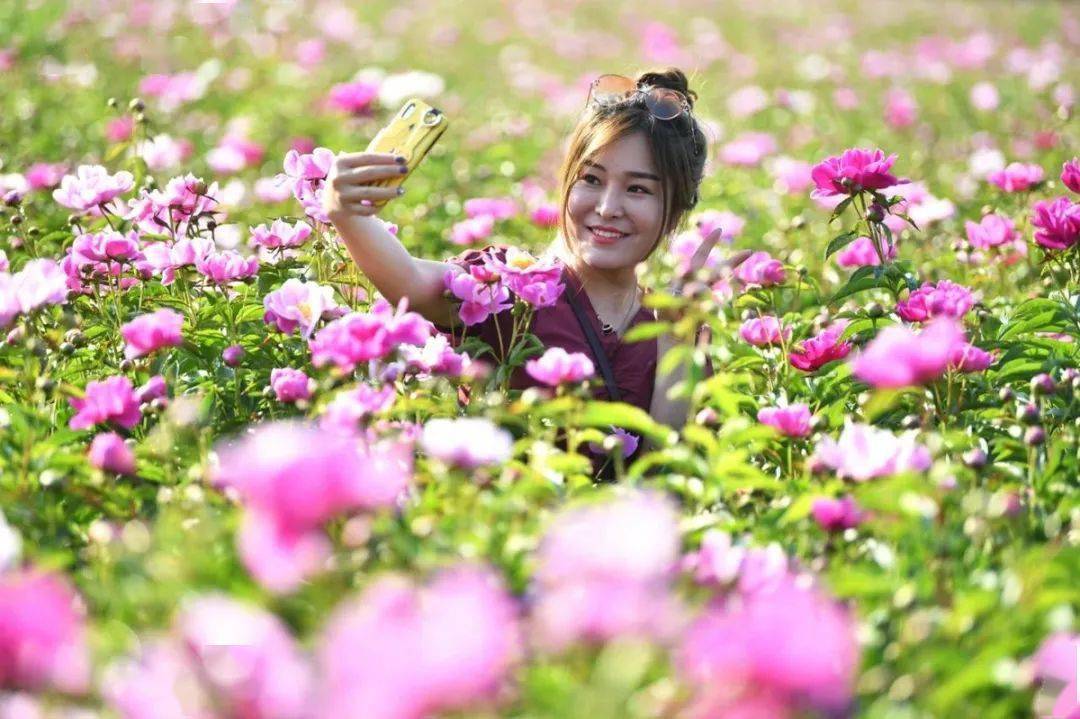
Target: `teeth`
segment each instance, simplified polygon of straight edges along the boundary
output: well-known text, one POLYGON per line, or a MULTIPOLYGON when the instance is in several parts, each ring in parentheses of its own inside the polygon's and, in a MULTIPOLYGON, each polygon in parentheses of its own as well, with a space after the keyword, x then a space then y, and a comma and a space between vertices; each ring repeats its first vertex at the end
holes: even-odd
POLYGON ((593 229, 592 232, 597 235, 603 237, 612 238, 616 238, 620 237, 625 234, 616 232, 614 233, 597 229, 593 229))

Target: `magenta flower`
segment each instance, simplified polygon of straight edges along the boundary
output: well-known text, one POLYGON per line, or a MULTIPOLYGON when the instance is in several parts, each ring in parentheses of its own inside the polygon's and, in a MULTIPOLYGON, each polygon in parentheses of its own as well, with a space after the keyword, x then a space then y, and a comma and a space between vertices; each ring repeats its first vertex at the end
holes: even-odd
POLYGON ((401 355, 410 369, 421 374, 437 374, 449 376, 460 376, 470 364, 470 359, 467 354, 455 351, 446 335, 439 333, 429 337, 423 346, 403 345, 400 349, 401 355))
POLYGON ((104 133, 107 140, 111 143, 118 143, 130 139, 134 132, 134 119, 129 115, 124 115, 107 121, 104 133))
POLYGON ((412 478, 412 453, 410 445, 393 443, 368 444, 349 437, 297 422, 276 422, 258 426, 253 433, 217 447, 218 466, 212 478, 216 486, 233 488, 238 494, 246 511, 237 540, 241 559, 257 581, 274 593, 290 592, 320 567, 331 549, 321 529, 333 517, 354 511, 392 506, 412 478))
POLYGON ((336 109, 352 114, 369 114, 379 93, 379 84, 368 80, 359 80, 357 81, 335 84, 331 89, 327 98, 328 105, 336 109))
POLYGON ((921 385, 934 380, 943 375, 958 348, 966 345, 963 329, 954 318, 944 317, 933 321, 921 332, 916 333, 906 327, 892 326, 884 328, 852 362, 852 373, 860 380, 876 388, 895 388, 921 385))
POLYGON ((145 383, 138 388, 135 393, 137 401, 141 404, 147 403, 157 399, 166 397, 168 389, 165 378, 161 375, 154 375, 145 383))
POLYGON ((820 198, 838 195, 851 195, 863 190, 880 190, 901 182, 889 172, 898 155, 893 154, 886 157, 883 151, 855 148, 844 151, 841 155, 827 158, 812 169, 811 176, 816 186, 811 197, 820 198))
POLYGON ((110 176, 106 167, 96 165, 80 165, 74 175, 65 175, 60 182, 60 187, 53 191, 53 197, 60 205, 80 212, 84 212, 108 203, 120 195, 129 191, 134 185, 134 177, 130 172, 122 171, 110 176))
POLYGON ((974 247, 978 249, 989 249, 1009 245, 1019 238, 1019 234, 1016 230, 1013 221, 1009 218, 991 213, 982 217, 979 223, 965 221, 965 228, 968 241, 974 247))
POLYGON ((1036 164, 1026 164, 1014 162, 1001 169, 989 174, 986 180, 1007 192, 1021 192, 1031 189, 1043 181, 1044 171, 1042 167, 1036 164))
POLYGON ((66 302, 68 293, 67 276, 56 262, 46 259, 35 259, 26 263, 20 271, 12 275, 0 271, 0 327, 5 327, 17 314, 28 314, 45 305, 61 304, 66 302))
POLYGON ((450 240, 453 244, 466 246, 475 244, 491 235, 494 229, 494 218, 489 215, 481 215, 476 217, 457 222, 450 229, 450 240))
POLYGON ((532 378, 549 386, 554 387, 564 384, 578 384, 594 375, 595 371, 593 363, 585 354, 576 352, 568 354, 562 347, 551 347, 545 351, 543 355, 538 358, 528 360, 525 367, 526 371, 532 378))
POLYGON ((915 291, 905 300, 898 302, 896 309, 899 316, 907 322, 925 322, 936 317, 948 317, 960 319, 974 306, 975 299, 970 289, 947 280, 943 280, 935 284, 925 283, 915 291))
POLYGON ((746 219, 732 212, 724 210, 705 210, 696 217, 694 224, 702 241, 718 228, 721 232, 720 241, 729 243, 741 234, 746 224, 746 219))
POLYGON ((884 118, 887 124, 894 128, 900 129, 909 127, 916 122, 918 107, 914 97, 907 91, 901 88, 893 88, 887 93, 884 111, 884 118))
POLYGON ((422 449, 430 456, 443 462, 465 469, 474 469, 481 466, 501 464, 509 460, 513 453, 513 437, 486 418, 436 418, 428 420, 424 426, 419 442, 422 449))
POLYGON ((253 247, 264 247, 268 249, 293 248, 302 246, 310 238, 312 231, 311 226, 302 221, 291 224, 278 218, 268 228, 266 224, 261 224, 251 229, 251 236, 248 244, 253 247))
POLYGON ((250 278, 257 274, 259 269, 259 260, 255 257, 245 257, 232 250, 222 250, 197 259, 195 263, 195 269, 213 284, 222 285, 250 278))
POLYGON ((578 641, 601 642, 621 636, 667 637, 674 626, 676 609, 670 585, 677 569, 679 538, 676 512, 669 501, 661 494, 637 491, 610 501, 563 510, 554 520, 544 536, 537 555, 535 602, 532 614, 534 635, 542 647, 558 651, 578 641))
POLYGON ((322 208, 322 186, 333 164, 335 154, 327 148, 318 147, 308 154, 303 154, 294 149, 287 153, 284 162, 285 175, 292 180, 294 197, 300 202, 308 216, 320 222, 328 222, 329 220, 322 208))
POLYGON ((213 215, 214 208, 218 203, 215 197, 218 193, 217 182, 208 185, 199 178, 189 173, 169 180, 164 189, 149 191, 143 190, 137 199, 130 203, 128 212, 123 217, 133 222, 143 232, 151 234, 169 234, 174 240, 185 236, 193 220, 202 215, 213 215))
POLYGON ((55 163, 37 162, 29 166, 25 174, 26 179, 31 189, 35 190, 48 189, 58 186, 66 172, 66 166, 61 163, 55 163))
POLYGON ((794 346, 789 353, 790 364, 798 369, 808 372, 813 372, 830 362, 838 360, 847 356, 851 350, 851 343, 839 340, 847 325, 846 319, 834 323, 817 335, 804 340, 794 346))
MULTIPOLYGON (((881 264, 881 258, 874 247, 873 241, 866 235, 858 238, 839 251, 836 255, 836 260, 838 265, 845 268, 869 266, 876 266, 881 264)), ((890 245, 882 240, 879 245, 882 249, 882 254, 887 262, 897 257, 897 249, 895 245, 890 245)))
POLYGON ((187 103, 202 97, 206 88, 205 82, 195 72, 181 72, 170 75, 166 74, 153 74, 143 77, 139 84, 139 93, 144 96, 157 98, 159 105, 163 111, 170 112, 187 103))
POLYGON ((458 565, 438 573, 425 587, 418 588, 402 577, 387 577, 373 583, 359 596, 338 606, 319 638, 317 653, 321 680, 314 715, 322 717, 365 717, 373 719, 419 719, 467 709, 475 703, 494 701, 523 650, 516 603, 493 572, 481 566, 458 565))
POLYGON ((559 219, 559 205, 552 203, 543 203, 531 209, 529 213, 529 218, 532 223, 543 228, 549 228, 557 226, 559 219))
POLYGON ((181 345, 183 341, 182 328, 184 317, 171 309, 163 308, 152 313, 140 315, 121 327, 121 333, 125 341, 125 358, 132 359, 145 356, 161 348, 181 345))
POLYGON ((500 197, 498 198, 473 198, 465 201, 463 208, 467 217, 471 219, 479 217, 488 216, 496 220, 503 220, 511 218, 518 214, 518 206, 514 199, 509 197, 500 197))
POLYGON ((1080 194, 1080 159, 1074 158, 1071 160, 1063 163, 1062 171, 1060 177, 1063 184, 1072 192, 1080 194))
POLYGON ((397 395, 392 383, 380 388, 362 384, 350 390, 339 393, 325 408, 319 418, 320 428, 346 434, 353 434, 358 431, 360 423, 370 417, 388 410, 395 402, 397 395))
POLYGON ((1067 197, 1063 196, 1051 201, 1040 201, 1035 203, 1032 209, 1031 223, 1036 229, 1034 239, 1042 247, 1049 250, 1065 250, 1080 242, 1080 203, 1074 203, 1067 197))
POLYGON ((743 340, 756 347, 763 347, 780 344, 791 338, 791 328, 786 326, 782 327, 779 319, 771 315, 766 315, 744 321, 740 327, 739 333, 743 340))
POLYGON ((196 264, 215 252, 216 246, 212 239, 202 237, 191 239, 183 237, 172 243, 158 242, 148 244, 143 247, 143 261, 136 264, 139 268, 148 267, 152 273, 160 275, 162 284, 167 286, 175 281, 176 270, 196 264))
POLYGON ((696 693, 688 715, 699 717, 784 717, 816 711, 838 715, 848 713, 859 656, 855 623, 847 611, 817 588, 789 578, 764 591, 714 604, 685 631, 676 661, 696 693))
POLYGON ((955 347, 949 362, 950 367, 965 373, 984 371, 993 363, 994 359, 991 354, 969 343, 965 343, 955 347))
POLYGON ((481 323, 489 317, 512 307, 509 288, 504 277, 498 272, 483 265, 474 265, 463 271, 455 269, 448 270, 444 276, 444 285, 453 297, 462 300, 459 316, 463 323, 468 326, 481 323))
POLYGON ((556 259, 539 259, 527 252, 511 246, 506 252, 505 262, 493 256, 488 256, 487 263, 505 279, 508 288, 527 303, 536 308, 553 306, 565 288, 562 279, 562 263, 556 259))
POLYGON ((835 471, 839 476, 859 482, 909 471, 920 472, 926 471, 932 465, 929 449, 916 443, 911 433, 899 437, 886 430, 863 424, 855 424, 847 421, 838 441, 826 436, 821 439, 816 448, 814 458, 825 466, 835 471))
POLYGON ((278 289, 267 294, 264 298, 264 322, 275 325, 279 331, 290 335, 299 327, 304 338, 309 338, 320 319, 341 316, 345 310, 339 306, 333 298, 333 289, 313 282, 304 282, 295 278, 290 278, 278 289))
POLYGON ((789 157, 776 157, 770 167, 770 172, 777 182, 774 186, 777 190, 790 194, 798 194, 803 192, 814 183, 811 175, 812 167, 809 163, 799 160, 795 160, 789 157))
POLYGON ((306 400, 311 397, 313 381, 302 371, 291 368, 275 368, 271 370, 270 384, 279 402, 295 402, 301 400, 306 400))
POLYGON ((759 251, 752 254, 737 266, 733 275, 745 285, 766 287, 783 283, 786 277, 786 273, 782 263, 778 260, 771 257, 769 253, 764 251, 759 251))
POLYGON ((103 471, 126 475, 135 474, 135 457, 133 452, 125 443, 121 436, 113 432, 105 432, 95 436, 88 450, 88 458, 91 465, 103 471))
POLYGON ((777 148, 776 140, 771 134, 763 132, 744 132, 720 147, 719 152, 719 159, 726 164, 745 167, 753 167, 758 165, 768 156, 776 152, 777 148))
POLYGON ((1078 681, 1077 661, 1080 654, 1080 635, 1059 632, 1049 636, 1043 641, 1033 659, 1035 677, 1042 682, 1043 687, 1057 698, 1052 706, 1050 716, 1074 719, 1080 715, 1080 690, 1077 685, 1078 681))
POLYGON ((811 507, 811 514, 816 523, 823 529, 830 532, 838 532, 857 527, 864 521, 865 515, 851 495, 837 499, 822 497, 815 499, 811 507))
POLYGON ((207 153, 207 163, 214 172, 221 174, 234 174, 247 168, 259 165, 262 161, 266 150, 259 144, 237 134, 229 134, 222 138, 218 145, 207 153))
POLYGON ((138 234, 134 231, 123 234, 110 230, 105 230, 95 233, 84 233, 74 239, 71 249, 73 259, 77 266, 82 267, 109 262, 130 263, 142 258, 138 234))
POLYGON ((133 384, 130 379, 124 376, 113 376, 103 380, 88 382, 83 397, 69 397, 69 404, 76 410, 76 414, 69 420, 69 428, 74 429, 85 429, 100 423, 113 422, 126 429, 134 427, 141 419, 138 399, 135 394, 133 384))
POLYGON ((808 406, 802 403, 797 403, 788 406, 770 407, 759 409, 757 416, 758 421, 774 428, 786 437, 804 437, 810 434, 811 413, 808 406))
POLYGON ((432 324, 419 315, 404 310, 404 303, 396 312, 383 299, 374 304, 370 313, 353 312, 330 322, 316 333, 309 341, 313 365, 318 368, 332 363, 343 371, 351 372, 358 363, 385 357, 404 345, 423 346, 432 333, 432 324))
POLYGON ((734 543, 730 534, 710 528, 703 536, 698 549, 685 555, 681 562, 681 569, 690 574, 697 584, 737 589, 740 594, 749 594, 768 589, 792 577, 792 562, 779 545, 774 543, 763 548, 734 543))
POLYGON ((235 367, 239 366, 246 352, 240 344, 233 344, 225 348, 222 353, 222 359, 225 364, 230 367, 235 367))
POLYGON ((0 573, 0 689, 38 691, 50 688, 69 693, 83 693, 89 688, 90 672, 90 655, 86 645, 84 619, 78 596, 62 575, 33 569, 26 569, 0 573))

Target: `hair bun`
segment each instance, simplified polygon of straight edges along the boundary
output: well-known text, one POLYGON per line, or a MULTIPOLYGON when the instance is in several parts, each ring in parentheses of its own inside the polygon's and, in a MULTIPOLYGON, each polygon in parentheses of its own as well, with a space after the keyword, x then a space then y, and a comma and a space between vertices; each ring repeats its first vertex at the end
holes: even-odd
POLYGON ((689 89, 687 76, 675 66, 660 70, 652 70, 644 72, 638 75, 636 82, 639 86, 645 85, 675 90, 685 95, 692 109, 698 94, 689 89))

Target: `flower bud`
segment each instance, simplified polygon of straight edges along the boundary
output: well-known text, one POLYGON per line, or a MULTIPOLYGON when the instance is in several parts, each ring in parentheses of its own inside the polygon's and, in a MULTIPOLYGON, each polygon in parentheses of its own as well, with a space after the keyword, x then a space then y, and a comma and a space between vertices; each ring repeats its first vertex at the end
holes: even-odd
POLYGON ((52 392, 56 386, 56 382, 54 379, 44 376, 40 376, 36 378, 35 383, 36 388, 47 393, 52 392))
POLYGON ((962 460, 964 465, 972 469, 982 469, 986 464, 988 458, 986 452, 979 448, 974 448, 962 454, 962 460))
POLYGON ((118 100, 114 97, 110 97, 107 101, 107 106, 111 109, 116 109, 119 105, 118 100))
POLYGON ((883 222, 885 214, 884 208, 882 206, 875 202, 867 209, 867 218, 870 222, 877 223, 883 222))
POLYGON ((1029 425, 1035 425, 1040 421, 1041 415, 1038 406, 1032 403, 1028 403, 1020 407, 1017 411, 1017 419, 1023 423, 1029 425))
POLYGON ((1015 395, 1014 391, 1009 387, 1002 387, 998 394, 999 400, 1002 402, 1008 402, 1014 399, 1015 395))
POLYGON ((21 214, 14 214, 10 219, 10 223, 15 226, 21 225, 24 219, 21 214))
POLYGON ((207 188, 205 181, 199 179, 192 187, 192 191, 198 195, 205 195, 207 188))
POLYGON ((695 417, 695 423, 700 425, 707 426, 715 424, 719 418, 717 413, 714 409, 707 407, 699 411, 695 417))
POLYGON ((915 414, 911 414, 904 417, 901 421, 901 427, 906 430, 917 429, 922 427, 922 420, 920 416, 915 414))
POLYGON ((145 108, 145 103, 141 99, 136 97, 132 99, 129 103, 128 107, 130 111, 137 112, 142 112, 145 108))
POLYGON ((1044 443, 1045 439, 1045 430, 1040 426, 1032 426, 1027 429, 1024 436, 1024 442, 1029 446, 1038 446, 1044 443))
POLYGON ((1056 390, 1056 384, 1051 376, 1046 373, 1040 373, 1031 379, 1030 387, 1033 394, 1053 394, 1056 390))
POLYGON ((875 319, 883 317, 885 313, 884 307, 880 303, 875 301, 869 304, 866 308, 866 310, 868 317, 875 319))
POLYGON ((77 348, 73 343, 69 342, 62 342, 59 346, 60 353, 66 356, 70 356, 74 354, 77 348))
POLYGON ((230 367, 237 367, 241 362, 245 354, 244 348, 236 343, 225 348, 222 353, 222 357, 225 364, 230 367))
POLYGON ((134 366, 134 360, 126 358, 119 363, 119 369, 123 372, 130 371, 134 366))

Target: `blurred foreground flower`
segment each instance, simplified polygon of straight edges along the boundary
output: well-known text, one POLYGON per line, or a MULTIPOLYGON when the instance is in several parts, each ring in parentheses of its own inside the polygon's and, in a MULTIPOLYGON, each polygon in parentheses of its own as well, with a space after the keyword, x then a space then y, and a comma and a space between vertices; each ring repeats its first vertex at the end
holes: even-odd
POLYGON ((852 372, 859 379, 874 387, 883 388, 897 388, 920 385, 936 379, 944 374, 958 349, 967 345, 962 328, 956 320, 946 316, 933 321, 923 331, 916 333, 905 327, 891 326, 882 330, 852 362, 852 372))
POLYGON ((913 434, 897 436, 887 430, 876 428, 871 425, 854 423, 848 420, 837 441, 829 437, 823 437, 816 447, 814 458, 841 476, 858 482, 908 471, 922 472, 928 469, 932 463, 929 449, 916 443, 913 434))
POLYGON ((466 469, 474 469, 481 466, 500 464, 512 457, 513 439, 509 432, 500 428, 487 418, 431 418, 424 426, 420 439, 420 445, 427 454, 446 463, 466 469))

